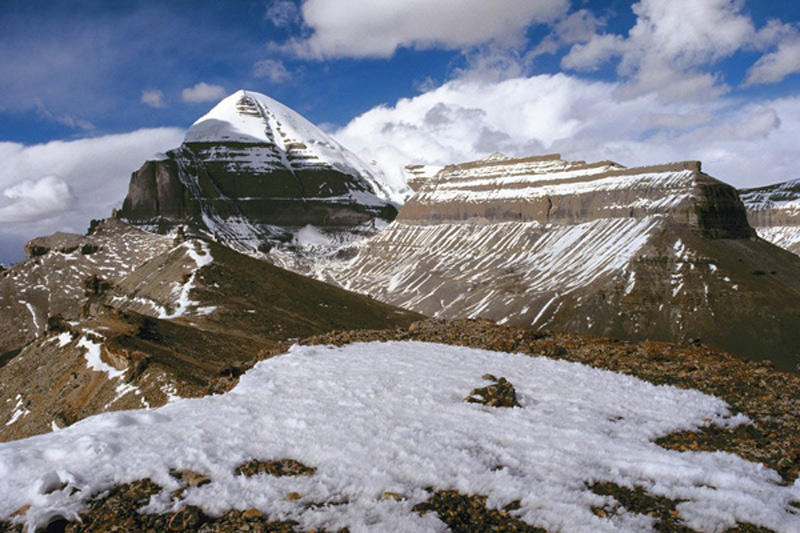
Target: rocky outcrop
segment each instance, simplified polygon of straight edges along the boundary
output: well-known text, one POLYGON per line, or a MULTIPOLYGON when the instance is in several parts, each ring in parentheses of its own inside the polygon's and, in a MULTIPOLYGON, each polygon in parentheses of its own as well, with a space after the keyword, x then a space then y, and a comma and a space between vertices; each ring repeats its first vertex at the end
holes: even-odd
POLYGON ((749 221, 760 237, 794 253, 800 255, 800 180, 794 180, 767 186, 740 190, 740 196, 746 207, 749 221))
POLYGON ((735 189, 704 174, 696 162, 627 169, 611 162, 587 163, 564 161, 557 156, 511 159, 496 155, 482 161, 447 167, 423 185, 403 208, 396 222, 361 246, 348 262, 333 265, 322 274, 330 281, 399 306, 442 318, 488 318, 504 324, 531 326, 540 330, 571 331, 635 340, 665 340, 689 342, 697 338, 751 359, 770 359, 786 370, 795 370, 800 362, 800 260, 755 238, 735 189))
POLYGON ((173 243, 172 238, 151 234, 112 218, 97 225, 92 234, 86 236, 58 232, 52 235, 31 240, 25 247, 28 258, 0 273, 0 354, 19 348, 46 332, 49 317, 59 316, 68 320, 78 320, 93 293, 85 283, 93 278, 99 286, 100 282, 114 282, 129 274, 142 264, 170 248, 173 243))
POLYGON ((182 225, 204 232, 239 250, 253 251, 291 240, 298 229, 311 225, 327 233, 355 232, 369 233, 375 220, 392 221, 398 212, 376 172, 326 134, 290 109, 264 95, 241 91, 225 99, 188 130, 184 144, 159 160, 146 162, 132 177, 129 192, 117 217, 148 230, 164 233, 182 225))

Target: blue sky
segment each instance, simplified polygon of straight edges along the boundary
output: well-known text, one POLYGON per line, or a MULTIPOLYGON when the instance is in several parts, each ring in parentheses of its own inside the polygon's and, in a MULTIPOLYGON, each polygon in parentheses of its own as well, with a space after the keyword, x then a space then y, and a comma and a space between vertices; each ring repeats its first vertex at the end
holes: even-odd
POLYGON ((336 135, 346 146, 381 165, 390 180, 399 181, 402 166, 411 162, 445 164, 501 151, 514 155, 559 152, 572 159, 610 159, 629 165, 701 158, 708 173, 739 187, 799 178, 800 100, 800 3, 795 0, 604 0, 436 0, 327 0, 123 2, 6 0, 0 4, 0 218, 0 263, 19 260, 25 239, 58 230, 84 231, 90 219, 107 216, 125 195, 129 176, 150 154, 179 145, 186 128, 225 95, 243 87, 271 95, 336 135))

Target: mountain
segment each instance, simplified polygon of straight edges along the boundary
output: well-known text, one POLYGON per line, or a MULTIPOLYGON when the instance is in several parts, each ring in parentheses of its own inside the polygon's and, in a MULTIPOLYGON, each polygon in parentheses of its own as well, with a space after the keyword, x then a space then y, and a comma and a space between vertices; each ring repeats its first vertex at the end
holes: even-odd
POLYGON ((756 238, 736 190, 702 172, 698 161, 628 169, 609 161, 593 163, 563 161, 558 155, 513 159, 497 154, 482 160, 446 167, 423 183, 387 229, 351 250, 347 261, 332 262, 316 272, 326 280, 401 307, 442 318, 484 317, 506 324, 531 326, 540 330, 573 331, 633 340, 645 339, 684 342, 701 340, 750 359, 769 359, 783 369, 796 370, 800 361, 800 259, 756 238))
POLYGON ((196 238, 174 239, 144 232, 114 219, 101 223, 90 236, 59 234, 34 240, 27 246, 30 258, 3 272, 0 299, 3 347, 0 351, 0 421, 0 440, 17 439, 72 424, 88 416, 112 410, 160 406, 179 397, 196 397, 230 389, 244 371, 257 361, 286 349, 291 340, 336 330, 405 326, 423 317, 278 268, 218 244, 196 238))
POLYGON ((156 160, 147 161, 132 175, 129 192, 116 216, 129 223, 157 233, 166 233, 181 225, 210 236, 240 251, 264 251, 279 243, 291 243, 303 228, 315 228, 299 236, 300 241, 310 232, 321 238, 340 240, 373 233, 397 215, 397 208, 391 199, 395 193, 384 185, 378 172, 296 112, 263 94, 240 90, 224 99, 189 128, 183 144, 156 160))
POLYGON ((800 254, 800 179, 762 187, 740 190, 740 196, 747 210, 749 223, 754 227, 760 237, 786 249, 796 254, 800 254))

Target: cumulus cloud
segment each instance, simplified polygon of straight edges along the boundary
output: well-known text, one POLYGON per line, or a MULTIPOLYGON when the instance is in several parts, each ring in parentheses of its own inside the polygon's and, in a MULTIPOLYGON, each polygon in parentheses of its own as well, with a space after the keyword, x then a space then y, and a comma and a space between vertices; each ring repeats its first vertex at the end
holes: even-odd
POLYGON ((618 94, 626 98, 632 98, 654 90, 665 100, 696 100, 716 98, 730 89, 718 75, 709 70, 715 64, 741 50, 753 49, 776 33, 769 25, 759 34, 750 17, 742 12, 743 2, 736 0, 642 0, 631 7, 637 17, 635 25, 626 37, 612 34, 598 33, 588 40, 574 44, 562 60, 562 68, 578 70, 595 70, 612 58, 619 58, 618 71, 627 84, 618 94))
POLYGON ((762 56, 748 71, 744 85, 764 84, 781 82, 786 76, 795 73, 800 72, 800 35, 794 35, 788 39, 783 40, 778 46, 776 51, 762 56))
POLYGON ((198 82, 194 87, 184 88, 181 92, 181 98, 184 102, 195 103, 221 100, 223 98, 228 94, 222 86, 208 84, 204 82, 198 82))
POLYGON ((35 220, 49 219, 69 209, 75 200, 67 183, 57 176, 47 176, 36 180, 25 180, 4 190, 0 199, 0 222, 6 223, 27 222, 35 220))
POLYGON ((153 108, 163 108, 166 106, 165 101, 165 97, 162 91, 158 90, 143 90, 140 102, 153 108))
POLYGON ((91 219, 109 217, 112 209, 119 206, 126 195, 131 173, 156 154, 177 146, 182 142, 184 131, 173 128, 158 128, 72 141, 57 141, 35 145, 26 145, 10 142, 0 142, 0 160, 4 162, 0 177, 0 250, 9 250, 13 244, 18 255, 0 257, 0 263, 22 259, 22 249, 16 249, 19 240, 59 231, 85 232, 91 219))
POLYGON ((292 76, 285 66, 282 61, 274 59, 266 59, 256 62, 253 68, 253 76, 259 78, 267 78, 273 83, 280 83, 288 81, 292 78, 292 76))
POLYGON ((335 57, 389 57, 400 47, 423 49, 433 48, 462 49, 495 41, 511 44, 518 44, 524 41, 525 32, 533 24, 550 22, 565 14, 569 7, 569 0, 496 0, 490 3, 483 0, 378 0, 367 2, 356 0, 306 0, 301 7, 304 23, 312 32, 308 38, 291 41, 287 47, 301 57, 320 59, 335 57))
POLYGON ((341 142, 367 159, 374 159, 395 183, 402 181, 402 168, 409 163, 441 165, 473 160, 497 151, 516 156, 559 152, 569 159, 594 160, 611 159, 630 166, 693 159, 700 159, 709 173, 736 186, 751 186, 800 177, 796 170, 796 139, 800 137, 800 98, 785 98, 753 105, 731 98, 710 102, 665 101, 652 92, 627 99, 616 98, 621 84, 586 80, 562 74, 510 79, 495 84, 473 80, 454 80, 417 97, 399 100, 395 105, 377 107, 356 118, 335 134, 341 142))

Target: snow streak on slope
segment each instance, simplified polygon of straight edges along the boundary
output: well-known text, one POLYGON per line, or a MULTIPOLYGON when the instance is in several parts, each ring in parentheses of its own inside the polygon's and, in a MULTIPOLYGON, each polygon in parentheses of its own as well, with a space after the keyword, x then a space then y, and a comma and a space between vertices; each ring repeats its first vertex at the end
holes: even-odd
POLYGON ((162 312, 159 317, 169 319, 176 318, 184 315, 193 307, 196 314, 206 314, 214 311, 215 307, 206 307, 202 308, 198 307, 198 302, 195 302, 190 299, 190 294, 195 285, 195 280, 198 270, 209 265, 214 261, 207 243, 197 240, 181 243, 180 248, 184 249, 189 257, 196 264, 186 280, 176 284, 172 294, 176 297, 173 307, 174 309, 172 313, 162 312), (195 248, 200 248, 200 254, 195 248))
POLYGON ((191 239, 180 244, 131 275, 119 281, 118 285, 122 290, 121 294, 110 297, 113 305, 121 309, 131 310, 147 315, 165 319, 172 319, 187 316, 207 315, 215 311, 217 306, 204 306, 191 298, 191 293, 196 287, 197 275, 199 271, 212 263, 213 259, 208 243, 198 239, 191 239))
POLYGON ((155 513, 173 509, 168 494, 179 487, 169 469, 194 470, 210 477, 210 484, 186 489, 184 504, 201 506, 208 514, 257 507, 274 519, 296 519, 303 529, 348 527, 360 531, 445 531, 433 513, 420 517, 411 507, 430 497, 423 487, 488 495, 487 506, 497 509, 517 499, 522 506, 515 514, 528 523, 554 531, 651 531, 654 518, 623 511, 613 521, 595 516, 591 507, 609 504, 609 498, 591 493, 585 484, 600 481, 642 486, 652 494, 680 501, 676 508, 688 527, 701 531, 722 531, 741 521, 783 532, 797 531, 800 519, 789 503, 800 499, 800 485, 782 486, 777 473, 729 454, 668 451, 652 443, 661 436, 714 423, 728 428, 746 422, 744 416, 731 417, 724 401, 693 391, 652 385, 634 378, 561 361, 422 343, 374 343, 342 347, 294 347, 289 354, 258 363, 229 394, 193 400, 179 400, 160 409, 103 414, 50 434, 0 445, 0 517, 7 517, 26 503, 33 507, 13 520, 35 526, 57 513, 74 519, 86 499, 114 485, 148 477, 165 488, 144 510, 155 513), (516 388, 520 408, 493 409, 462 401, 487 372, 507 378, 516 388), (264 460, 290 458, 317 469, 313 477, 236 476, 235 467, 252 458, 264 460), (380 498, 386 491, 404 495, 401 501, 380 498), (290 491, 302 495, 299 500, 285 498, 290 491))
POLYGON ((748 211, 748 218, 760 237, 797 254, 800 254, 800 179, 764 187, 740 191, 740 196, 748 211))
POLYGON ((800 225, 776 225, 778 226, 758 227, 755 228, 759 237, 785 249, 795 253, 800 254, 800 225))
MULTIPOLYGON (((641 220, 630 218, 607 219, 567 226, 550 226, 534 222, 489 224, 444 224, 425 226, 395 223, 368 242, 354 261, 329 274, 337 284, 358 292, 369 292, 396 305, 439 316, 508 318, 513 303, 541 301, 542 305, 556 294, 562 297, 576 289, 581 289, 624 270, 626 266, 664 221, 662 217, 647 217, 641 220)), ((521 313, 528 314, 538 307, 527 306, 521 313)))

